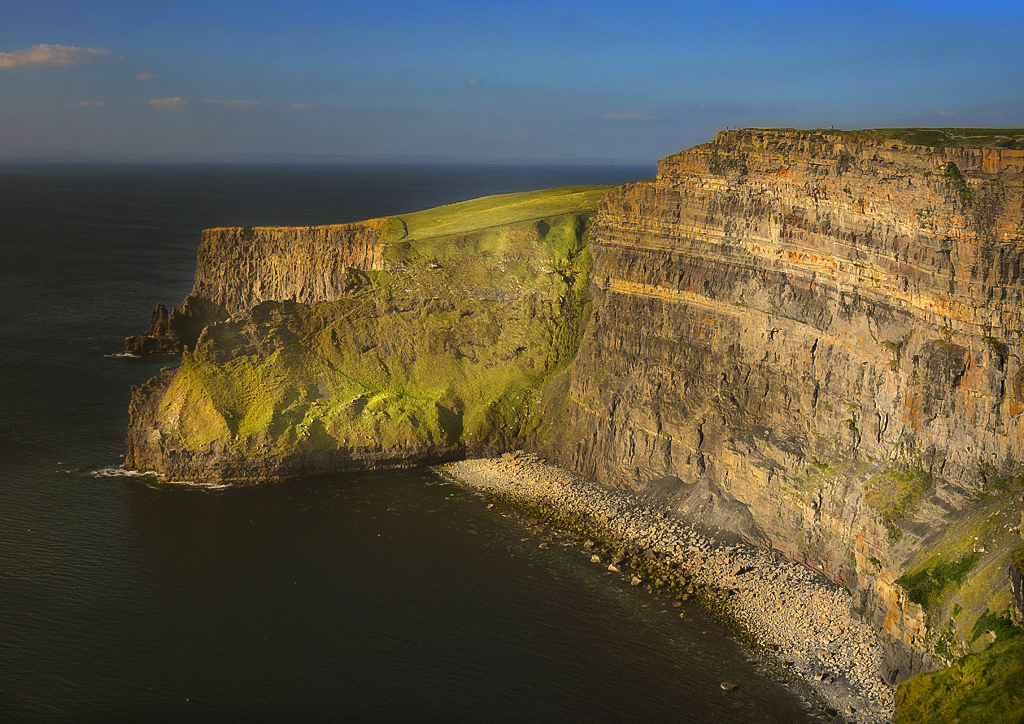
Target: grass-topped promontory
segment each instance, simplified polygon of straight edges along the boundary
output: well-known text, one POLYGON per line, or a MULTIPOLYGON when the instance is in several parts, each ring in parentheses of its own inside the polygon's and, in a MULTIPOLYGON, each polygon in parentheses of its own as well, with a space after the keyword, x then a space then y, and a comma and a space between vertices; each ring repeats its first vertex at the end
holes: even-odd
POLYGON ((577 186, 489 196, 393 217, 399 224, 389 224, 389 241, 398 241, 404 238, 422 240, 474 232, 494 227, 507 226, 596 208, 597 202, 610 187, 604 186, 577 186))
POLYGON ((571 361, 577 349, 587 309, 586 294, 592 258, 586 244, 590 220, 606 187, 575 187, 483 198, 387 219, 387 271, 350 271, 351 291, 340 299, 309 305, 270 301, 207 329, 193 353, 184 355, 182 366, 163 399, 159 416, 169 432, 189 451, 219 450, 240 459, 338 450, 394 452, 397 459, 415 460, 418 449, 442 453, 478 443, 500 448, 544 429, 540 402, 545 384, 571 361))

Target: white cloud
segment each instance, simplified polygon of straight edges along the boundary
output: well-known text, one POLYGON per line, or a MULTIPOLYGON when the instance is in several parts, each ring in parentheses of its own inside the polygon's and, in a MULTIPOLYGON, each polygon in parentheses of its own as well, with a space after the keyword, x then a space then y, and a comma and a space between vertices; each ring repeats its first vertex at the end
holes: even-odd
POLYGON ((135 76, 135 79, 139 81, 146 81, 154 79, 155 75, 148 73, 140 73, 135 76))
POLYGON ((105 49, 83 48, 58 45, 40 44, 25 49, 8 52, 0 52, 0 69, 44 67, 62 67, 75 65, 81 63, 97 56, 109 55, 110 51, 105 49))
POLYGON ((87 107, 101 107, 105 106, 105 101, 97 101, 93 102, 85 101, 80 101, 77 105, 84 108, 87 107))
POLYGON ((214 105, 222 109, 229 110, 247 110, 261 104, 263 101, 228 100, 212 100, 209 99, 197 101, 198 103, 214 105))
POLYGON ((172 109, 186 104, 189 102, 179 97, 170 98, 154 99, 149 101, 149 105, 163 109, 172 109))
POLYGON ((600 117, 604 119, 625 120, 655 121, 659 120, 658 116, 642 114, 608 114, 600 117))
POLYGON ((470 84, 476 84, 480 83, 480 79, 475 77, 471 78, 468 78, 466 82, 470 84))

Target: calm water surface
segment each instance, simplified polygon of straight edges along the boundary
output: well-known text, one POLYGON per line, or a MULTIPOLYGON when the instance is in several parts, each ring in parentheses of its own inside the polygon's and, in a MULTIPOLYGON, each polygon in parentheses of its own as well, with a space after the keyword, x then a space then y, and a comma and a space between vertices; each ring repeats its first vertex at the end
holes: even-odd
POLYGON ((0 654, 0 722, 255 721, 642 722, 803 722, 802 709, 781 685, 761 677, 738 645, 693 611, 689 621, 598 567, 575 544, 539 549, 539 540, 475 493, 446 483, 431 472, 331 476, 246 488, 205 488, 160 484, 146 479, 98 475, 121 461, 130 389, 178 359, 117 359, 125 335, 144 331, 154 304, 176 305, 189 291, 201 228, 223 225, 336 223, 414 210, 493 193, 587 183, 616 183, 654 176, 654 167, 51 165, 0 165, 0 654), (741 684, 733 693, 720 690, 725 678, 741 684))

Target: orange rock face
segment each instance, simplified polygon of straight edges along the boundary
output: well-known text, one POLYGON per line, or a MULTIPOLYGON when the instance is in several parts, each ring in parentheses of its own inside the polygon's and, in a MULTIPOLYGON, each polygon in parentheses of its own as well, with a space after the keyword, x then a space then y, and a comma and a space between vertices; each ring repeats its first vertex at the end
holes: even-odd
POLYGON ((658 500, 711 526, 724 526, 798 559, 862 592, 863 612, 898 640, 921 646, 925 616, 892 581, 917 542, 945 524, 984 486, 980 463, 1006 474, 1019 472, 1024 456, 1024 379, 1020 352, 1024 323, 1024 288, 1020 275, 1024 254, 1024 152, 998 149, 943 149, 801 132, 747 130, 722 132, 715 141, 661 161, 657 181, 622 186, 605 197, 590 237, 595 260, 592 288, 593 313, 577 358, 569 398, 571 429, 553 456, 585 475, 652 494, 658 500), (906 502, 900 482, 919 469, 921 485, 906 502))

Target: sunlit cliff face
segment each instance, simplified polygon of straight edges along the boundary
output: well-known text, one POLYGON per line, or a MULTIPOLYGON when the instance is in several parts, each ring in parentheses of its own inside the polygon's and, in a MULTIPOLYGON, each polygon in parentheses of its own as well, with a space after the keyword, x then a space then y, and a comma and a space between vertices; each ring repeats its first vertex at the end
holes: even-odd
POLYGON ((942 148, 846 134, 752 130, 721 133, 716 141, 662 160, 657 179, 606 190, 537 192, 507 203, 488 200, 342 227, 212 230, 204 237, 191 304, 234 316, 201 332, 181 366, 135 391, 127 465, 178 476, 255 481, 312 471, 412 465, 527 446, 589 477, 638 490, 695 522, 741 534, 826 574, 855 591, 852 608, 892 642, 888 679, 900 679, 973 646, 966 631, 985 613, 1012 605, 1005 573, 1009 552, 1020 543, 1006 511, 1024 489, 1021 256, 1024 248, 1024 151, 1002 148, 942 148))
MULTIPOLYGON (((801 132, 738 131, 660 162, 657 182, 621 186, 604 198, 592 231, 594 311, 574 366, 570 401, 571 433, 562 460, 591 476, 647 491, 706 524, 728 526, 861 590, 857 605, 880 629, 920 650, 929 645, 928 612, 894 581, 909 569, 972 554, 966 538, 943 538, 951 523, 969 513, 978 496, 1017 488, 1022 439, 1021 331, 1024 327, 1020 272, 1024 237, 1021 184, 1024 153, 1018 150, 933 148, 801 132)), ((1004 569, 1009 543, 992 544, 973 575, 1004 569)), ((967 595, 975 617, 991 602, 980 591, 967 595)), ((953 599, 931 602, 948 615, 953 599)))

